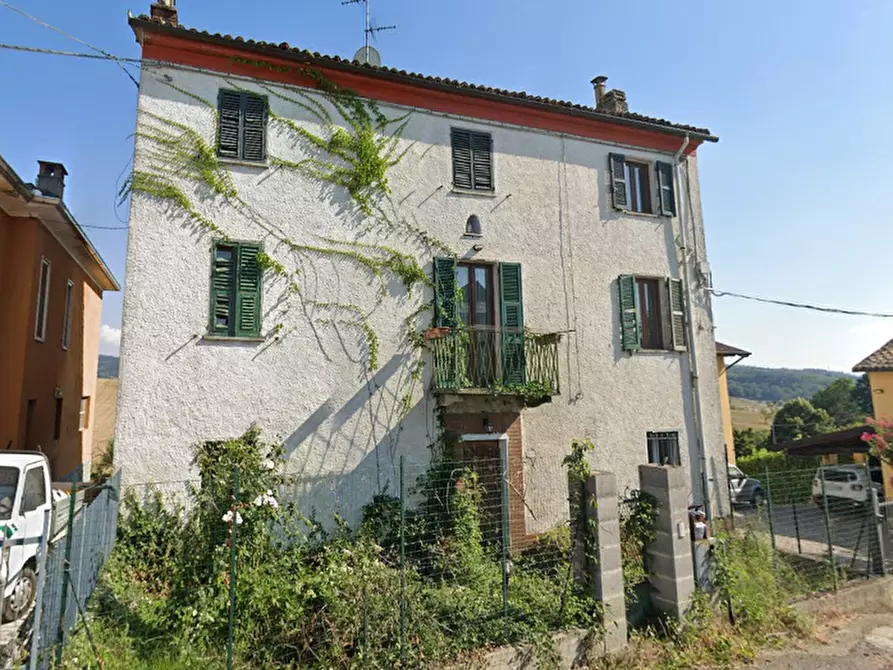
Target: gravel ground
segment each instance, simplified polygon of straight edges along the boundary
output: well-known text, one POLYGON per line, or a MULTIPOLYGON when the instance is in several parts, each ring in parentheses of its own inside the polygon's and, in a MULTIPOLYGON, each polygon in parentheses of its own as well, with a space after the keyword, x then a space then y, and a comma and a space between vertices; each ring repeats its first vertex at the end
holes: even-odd
POLYGON ((893 611, 877 611, 870 613, 858 613, 850 615, 836 615, 827 612, 820 620, 820 630, 817 640, 811 640, 800 648, 790 648, 765 652, 751 667, 768 670, 893 670, 893 611))

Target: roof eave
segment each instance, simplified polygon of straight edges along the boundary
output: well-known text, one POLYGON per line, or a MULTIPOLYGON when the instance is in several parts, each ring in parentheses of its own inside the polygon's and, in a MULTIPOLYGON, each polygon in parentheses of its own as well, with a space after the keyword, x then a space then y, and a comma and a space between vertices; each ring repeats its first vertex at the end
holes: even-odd
POLYGON ((85 248, 98 273, 93 273, 93 279, 103 291, 121 291, 120 285, 97 250, 82 229, 62 199, 36 195, 32 197, 36 203, 45 204, 55 208, 57 212, 61 214, 66 223, 72 227, 76 232, 80 242, 85 248))
MULTIPOLYGON (((30 206, 48 208, 58 213, 66 225, 75 231, 79 242, 85 249, 96 272, 91 272, 84 268, 96 284, 104 291, 120 291, 120 286, 115 277, 67 207, 61 199, 52 197, 36 195, 25 183, 8 163, 0 155, 0 178, 12 186, 16 194, 30 206)), ((44 225, 50 227, 46 217, 39 215, 36 216, 44 225)))
POLYGON ((270 55, 297 62, 321 64, 328 68, 390 81, 395 81, 422 88, 462 94, 467 96, 513 104, 533 109, 562 113, 572 116, 643 129, 714 143, 719 141, 719 137, 709 133, 641 120, 622 117, 593 110, 579 109, 495 92, 463 87, 440 82, 426 80, 415 76, 368 67, 348 61, 315 56, 307 53, 288 50, 279 47, 246 42, 222 36, 210 35, 176 26, 172 26, 136 17, 129 17, 129 23, 140 43, 139 29, 148 29, 165 34, 181 36, 207 43, 238 48, 249 52, 270 55))

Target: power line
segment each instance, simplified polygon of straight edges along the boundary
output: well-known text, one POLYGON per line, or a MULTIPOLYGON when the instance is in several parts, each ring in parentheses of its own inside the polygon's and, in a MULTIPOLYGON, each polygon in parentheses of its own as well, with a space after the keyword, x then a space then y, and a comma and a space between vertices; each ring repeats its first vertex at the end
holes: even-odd
POLYGON ((870 312, 849 309, 828 307, 760 297, 725 291, 720 291, 710 288, 708 291, 713 295, 717 297, 722 297, 727 296, 764 303, 828 313, 832 313, 855 316, 863 316, 879 318, 893 318, 893 314, 888 313, 870 312))
POLYGON ((127 230, 129 226, 105 226, 85 224, 78 224, 80 228, 94 229, 107 230, 127 230))
POLYGON ((116 62, 120 68, 131 80, 139 88, 139 83, 125 67, 121 59, 114 56, 108 52, 68 33, 12 5, 4 0, 0 0, 0 4, 8 9, 17 13, 42 26, 60 34, 87 47, 92 50, 97 52, 116 62))
POLYGON ((140 59, 117 57, 108 55, 66 51, 1 43, 0 44, 0 49, 5 49, 33 53, 91 59, 118 61, 130 63, 139 63, 140 59))

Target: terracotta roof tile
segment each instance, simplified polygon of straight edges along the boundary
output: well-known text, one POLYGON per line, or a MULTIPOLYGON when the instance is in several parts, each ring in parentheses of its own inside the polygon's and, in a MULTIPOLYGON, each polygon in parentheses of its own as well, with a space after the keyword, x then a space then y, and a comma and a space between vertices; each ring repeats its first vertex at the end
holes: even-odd
POLYGON ((643 125, 655 126, 695 134, 708 141, 718 141, 708 129, 685 124, 674 123, 662 118, 648 116, 632 112, 611 112, 576 103, 537 96, 521 91, 512 91, 417 73, 388 67, 365 64, 335 56, 326 55, 294 47, 285 42, 275 44, 226 34, 212 33, 182 26, 172 26, 158 19, 154 19, 146 15, 141 15, 130 19, 131 25, 152 24, 154 28, 169 31, 186 33, 206 39, 244 44, 272 51, 282 51, 308 59, 323 65, 328 64, 348 65, 352 67, 367 70, 372 74, 379 73, 395 75, 424 82, 480 92, 517 100, 530 101, 554 107, 590 113, 594 116, 612 118, 643 125))
POLYGON ((893 340, 891 340, 853 367, 853 372, 888 371, 893 371, 893 340))

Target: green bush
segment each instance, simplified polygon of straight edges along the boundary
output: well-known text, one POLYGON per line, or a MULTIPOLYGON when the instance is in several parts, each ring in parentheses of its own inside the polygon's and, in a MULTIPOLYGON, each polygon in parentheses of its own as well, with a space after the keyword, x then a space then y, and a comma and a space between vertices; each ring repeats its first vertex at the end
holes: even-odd
MULTIPOLYGON (((481 534, 482 489, 475 471, 453 469, 436 458, 422 483, 432 492, 416 510, 405 511, 404 537, 414 550, 400 570, 400 500, 383 492, 364 508, 363 521, 355 531, 339 520, 334 531, 328 532, 315 520, 303 517, 292 505, 280 505, 273 494, 285 480, 279 473, 281 447, 265 443, 254 429, 239 439, 199 444, 195 452, 202 483, 190 491, 190 504, 185 508, 167 505, 157 493, 142 502, 129 495, 119 528, 119 539, 101 588, 109 596, 94 600, 93 626, 107 655, 129 660, 129 667, 151 667, 161 657, 190 667, 218 667, 228 636, 231 540, 236 536, 235 637, 237 668, 394 668, 446 663, 481 647, 518 642, 532 642, 542 663, 552 660, 550 632, 570 625, 596 628, 599 608, 571 579, 569 529, 563 525, 546 535, 529 554, 517 556, 511 572, 508 610, 504 612, 502 554, 499 544, 481 534), (405 592, 406 647, 401 651, 401 592, 405 592), (239 468, 239 501, 233 501, 233 472, 239 468)), ((85 648, 80 640, 71 648, 81 654, 85 648)))

